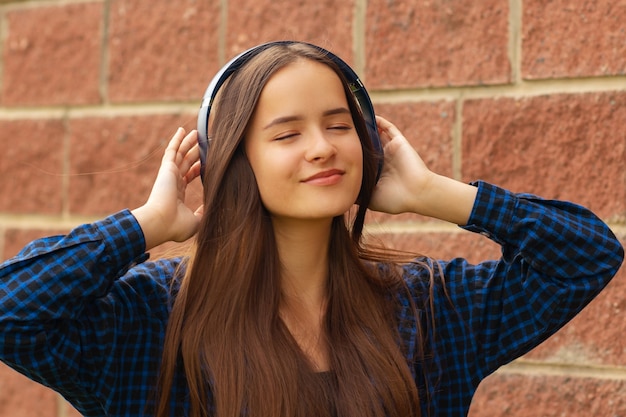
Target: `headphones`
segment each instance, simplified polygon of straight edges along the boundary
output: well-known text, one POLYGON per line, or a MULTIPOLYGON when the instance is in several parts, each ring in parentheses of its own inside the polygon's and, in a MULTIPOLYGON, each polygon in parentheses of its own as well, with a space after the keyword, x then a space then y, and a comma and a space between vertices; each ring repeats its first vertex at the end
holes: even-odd
POLYGON ((376 124, 375 114, 371 100, 363 84, 355 72, 341 59, 332 53, 318 46, 304 42, 290 41, 276 41, 259 45, 243 52, 236 56, 223 66, 213 78, 205 91, 201 104, 198 116, 197 127, 201 166, 201 175, 203 180, 206 166, 206 160, 209 146, 208 129, 209 116, 213 102, 220 88, 228 78, 232 74, 261 52, 275 45, 305 44, 312 47, 325 55, 337 65, 347 81, 351 90, 361 109, 369 135, 379 159, 377 180, 382 170, 383 158, 383 150, 376 124))

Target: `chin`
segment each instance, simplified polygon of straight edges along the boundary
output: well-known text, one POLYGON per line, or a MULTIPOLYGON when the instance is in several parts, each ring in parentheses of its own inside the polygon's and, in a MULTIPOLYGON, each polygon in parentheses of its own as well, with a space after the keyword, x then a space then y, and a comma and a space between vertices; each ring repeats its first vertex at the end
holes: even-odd
POLYGON ((351 204, 338 206, 336 208, 332 207, 328 207, 320 208, 320 210, 313 211, 309 209, 307 217, 310 219, 331 219, 336 217, 345 215, 353 206, 352 202, 351 204))
POLYGON ((351 210, 354 206, 357 195, 346 197, 347 193, 334 193, 334 195, 326 194, 327 195, 319 194, 314 196, 310 195, 305 197, 299 196, 295 196, 291 199, 287 201, 285 200, 273 202, 272 206, 265 205, 269 212, 273 214, 275 217, 308 220, 316 220, 331 219, 338 216, 342 216, 351 210))

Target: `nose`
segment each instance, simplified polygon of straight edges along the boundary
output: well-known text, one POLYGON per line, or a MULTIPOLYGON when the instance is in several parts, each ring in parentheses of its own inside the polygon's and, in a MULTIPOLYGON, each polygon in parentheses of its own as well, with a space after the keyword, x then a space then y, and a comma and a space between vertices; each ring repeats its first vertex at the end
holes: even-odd
POLYGON ((329 159, 331 157, 336 153, 336 148, 326 135, 324 131, 320 129, 315 129, 310 135, 307 141, 306 160, 311 162, 329 159))

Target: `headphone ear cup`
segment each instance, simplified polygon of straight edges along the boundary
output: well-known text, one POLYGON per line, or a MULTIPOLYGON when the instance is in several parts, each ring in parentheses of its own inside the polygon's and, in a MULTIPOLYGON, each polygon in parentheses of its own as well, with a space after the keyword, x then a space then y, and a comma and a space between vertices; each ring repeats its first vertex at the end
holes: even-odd
POLYGON ((204 105, 204 102, 200 109, 198 114, 197 131, 197 138, 199 149, 201 165, 201 169, 200 173, 201 179, 204 182, 205 177, 206 163, 209 145, 208 132, 208 121, 210 110, 210 105, 204 105))
POLYGON ((376 181, 378 181, 382 172, 384 159, 384 153, 382 143, 378 131, 376 124, 366 120, 366 125, 370 139, 372 143, 373 147, 378 158, 378 165, 377 170, 376 181))

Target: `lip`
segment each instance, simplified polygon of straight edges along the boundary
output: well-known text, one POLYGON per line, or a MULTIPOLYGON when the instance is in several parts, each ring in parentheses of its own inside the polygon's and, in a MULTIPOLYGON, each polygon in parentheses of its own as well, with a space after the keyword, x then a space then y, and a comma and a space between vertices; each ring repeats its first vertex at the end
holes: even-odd
POLYGON ((331 169, 327 170, 321 171, 309 177, 305 178, 302 182, 311 184, 328 185, 333 184, 339 181, 345 172, 345 171, 337 169, 331 169))

